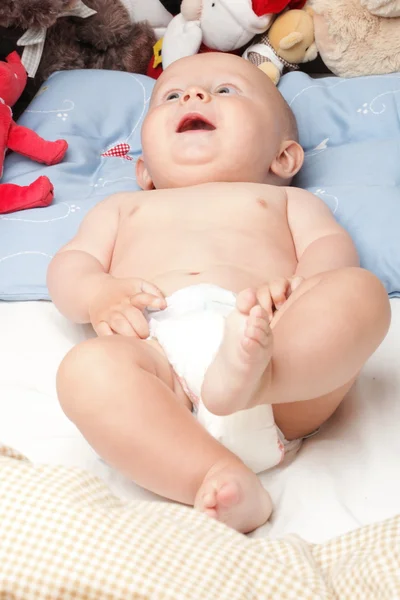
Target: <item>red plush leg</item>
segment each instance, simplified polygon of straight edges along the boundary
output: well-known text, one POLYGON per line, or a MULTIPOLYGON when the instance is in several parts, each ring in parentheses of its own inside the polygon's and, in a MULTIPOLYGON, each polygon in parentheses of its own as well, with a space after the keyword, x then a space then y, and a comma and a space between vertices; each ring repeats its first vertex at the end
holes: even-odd
POLYGON ((48 165, 53 165, 59 163, 64 157, 69 144, 64 140, 58 140, 54 142, 46 141, 33 131, 25 127, 18 125, 12 121, 9 132, 8 143, 7 141, 8 148, 38 162, 48 165))
POLYGON ((30 185, 24 187, 13 184, 0 184, 0 213, 7 213, 21 210, 48 206, 52 202, 54 195, 54 190, 53 186, 47 177, 42 176, 30 185))
POLYGON ((7 147, 7 142, 9 130, 11 120, 11 112, 9 108, 0 102, 0 179, 3 172, 3 168, 4 158, 7 147))

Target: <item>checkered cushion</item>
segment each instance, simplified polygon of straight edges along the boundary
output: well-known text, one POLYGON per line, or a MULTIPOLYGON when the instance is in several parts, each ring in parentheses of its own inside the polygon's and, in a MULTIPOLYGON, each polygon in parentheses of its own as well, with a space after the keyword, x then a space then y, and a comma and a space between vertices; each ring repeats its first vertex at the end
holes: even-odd
POLYGON ((124 502, 114 497, 98 479, 80 470, 48 466, 34 466, 18 453, 0 446, 0 597, 8 600, 132 600, 334 600, 400 599, 400 517, 364 528, 322 545, 310 545, 294 535, 276 540, 266 539, 252 540, 188 508, 160 503, 124 502))

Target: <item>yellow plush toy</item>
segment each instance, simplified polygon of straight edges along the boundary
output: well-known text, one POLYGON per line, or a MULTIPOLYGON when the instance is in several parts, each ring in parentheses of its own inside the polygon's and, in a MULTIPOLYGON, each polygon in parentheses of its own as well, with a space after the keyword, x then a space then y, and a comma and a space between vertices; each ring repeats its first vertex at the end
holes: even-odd
POLYGON ((302 10, 289 10, 280 15, 274 22, 268 32, 259 37, 244 53, 243 57, 257 66, 265 72, 276 85, 279 81, 280 77, 285 72, 299 69, 298 65, 315 59, 318 53, 315 42, 314 33, 313 14, 310 8, 302 10))

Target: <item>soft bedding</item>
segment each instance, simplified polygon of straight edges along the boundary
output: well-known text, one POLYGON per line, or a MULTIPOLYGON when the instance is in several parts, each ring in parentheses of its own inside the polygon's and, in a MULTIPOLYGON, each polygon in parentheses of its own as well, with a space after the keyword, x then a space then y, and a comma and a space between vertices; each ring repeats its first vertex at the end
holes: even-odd
MULTIPOLYGON (((20 450, 33 464, 16 458, 4 447, 0 455, 0 596, 24 600, 45 598, 148 599, 323 598, 380 599, 400 597, 399 527, 400 485, 399 471, 400 439, 400 300, 392 300, 393 320, 387 340, 369 361, 346 401, 318 435, 306 441, 296 459, 264 474, 262 480, 273 498, 275 510, 269 523, 247 539, 187 509, 162 502, 123 478, 100 459, 63 414, 56 400, 55 370, 69 348, 93 334, 89 327, 70 325, 49 302, 0 302, 0 440, 5 446, 20 450), (76 467, 101 477, 107 488, 76 467), (338 541, 327 541, 352 531, 338 541)), ((50 256, 74 233, 86 211, 108 193, 135 188, 133 166, 140 152, 139 131, 152 86, 148 79, 118 73, 78 72, 53 75, 22 119, 49 139, 65 135, 72 146, 65 164, 47 170, 15 155, 8 158, 6 178, 23 184, 45 171, 56 183, 56 202, 53 207, 0 217, 0 298, 13 300, 46 298, 45 273, 50 256)), ((364 265, 377 272, 393 297, 400 292, 399 181, 399 76, 350 80, 327 79, 316 82, 299 73, 283 78, 281 89, 298 117, 302 142, 306 149, 306 163, 297 183, 320 195, 354 236, 364 265)))
MULTIPOLYGON (((71 146, 62 165, 46 168, 14 154, 6 160, 4 180, 25 185, 44 172, 54 181, 56 196, 53 206, 0 217, 0 300, 27 300, 48 298, 45 282, 46 269, 51 258, 60 246, 71 238, 88 210, 107 195, 120 191, 137 189, 134 171, 135 161, 140 152, 140 129, 154 82, 146 77, 111 71, 71 71, 53 74, 20 120, 48 139, 65 137, 71 146)), ((280 88, 293 110, 299 123, 300 139, 306 151, 305 164, 295 184, 308 189, 321 197, 352 236, 360 253, 362 264, 379 276, 392 296, 400 296, 400 238, 398 231, 400 212, 400 75, 347 79, 329 78, 314 80, 305 74, 291 73, 283 78, 280 88)))
POLYGON ((28 126, 47 139, 65 138, 69 144, 67 155, 62 163, 55 167, 44 167, 16 154, 11 154, 6 160, 4 180, 26 185, 40 174, 48 175, 55 187, 55 199, 51 207, 0 216, 0 300, 27 300, 47 298, 46 271, 51 258, 60 247, 72 238, 87 211, 109 194, 137 188, 135 176, 135 161, 140 152, 140 129, 154 82, 146 77, 111 71, 86 70, 57 73, 51 76, 18 122, 28 126))
MULTIPOLYGON (((271 493, 275 508, 271 521, 256 533, 255 537, 276 536, 295 533, 310 542, 321 542, 364 525, 392 517, 400 512, 400 434, 400 300, 392 300, 393 319, 389 334, 382 346, 366 365, 357 383, 337 413, 318 435, 306 441, 294 461, 265 473, 262 482, 271 493)), ((98 458, 58 406, 55 387, 55 375, 58 364, 68 349, 91 334, 89 328, 70 325, 51 304, 42 302, 0 304, 0 365, 0 441, 15 448, 36 463, 59 464, 84 468, 101 477, 118 496, 127 500, 156 498, 122 477, 98 458)))
POLYGON ((337 598, 344 600, 392 599, 400 596, 399 565, 400 517, 362 529, 320 546, 313 546, 294 536, 287 536, 279 540, 251 540, 190 509, 173 505, 167 507, 148 503, 128 503, 119 501, 95 478, 82 471, 50 466, 35 467, 4 445, 0 450, 0 536, 0 597, 16 600, 38 600, 48 598, 84 600, 163 600, 290 600, 333 600, 337 598))

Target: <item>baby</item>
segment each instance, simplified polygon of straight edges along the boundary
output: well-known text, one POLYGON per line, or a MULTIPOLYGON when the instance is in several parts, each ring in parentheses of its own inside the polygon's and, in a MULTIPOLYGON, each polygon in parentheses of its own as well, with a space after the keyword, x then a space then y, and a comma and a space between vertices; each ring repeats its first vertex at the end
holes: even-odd
POLYGON ((76 323, 91 323, 99 337, 78 345, 65 357, 58 374, 58 394, 65 413, 74 421, 93 448, 108 462, 146 489, 194 507, 244 533, 253 530, 270 518, 271 499, 254 474, 279 463, 288 449, 294 449, 332 415, 353 383, 363 365, 384 338, 390 322, 389 302, 382 284, 370 273, 359 268, 357 253, 349 236, 336 222, 326 205, 311 193, 288 186, 304 162, 293 114, 276 88, 261 71, 239 57, 215 53, 194 56, 174 63, 157 81, 142 131, 143 155, 137 162, 137 180, 144 192, 118 194, 103 201, 88 214, 75 238, 56 255, 49 268, 48 285, 52 299, 64 315, 76 323))

